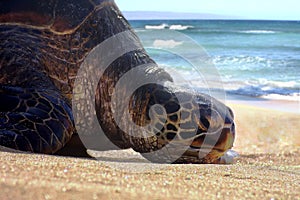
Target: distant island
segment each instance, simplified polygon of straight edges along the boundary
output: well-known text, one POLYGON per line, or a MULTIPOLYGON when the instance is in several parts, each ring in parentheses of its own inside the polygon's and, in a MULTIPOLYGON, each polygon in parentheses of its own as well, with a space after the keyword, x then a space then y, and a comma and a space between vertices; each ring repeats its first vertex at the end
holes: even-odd
POLYGON ((241 17, 235 16, 220 15, 207 13, 187 13, 167 12, 147 11, 123 11, 124 16, 129 20, 149 20, 154 19, 152 20, 165 19, 213 19, 241 19, 241 17))

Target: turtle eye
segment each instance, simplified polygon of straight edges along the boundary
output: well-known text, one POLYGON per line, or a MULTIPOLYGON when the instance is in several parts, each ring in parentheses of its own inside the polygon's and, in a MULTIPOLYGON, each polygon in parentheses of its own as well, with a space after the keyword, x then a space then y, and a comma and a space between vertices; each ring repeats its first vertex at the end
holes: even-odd
POLYGON ((200 121, 202 124, 202 126, 203 124, 207 131, 209 129, 210 125, 210 123, 208 119, 204 116, 200 116, 200 121))
POLYGON ((209 121, 205 116, 201 115, 200 116, 199 118, 197 117, 194 118, 195 122, 196 120, 198 130, 197 131, 196 135, 201 135, 199 134, 207 133, 208 130, 210 126, 210 122, 209 121))

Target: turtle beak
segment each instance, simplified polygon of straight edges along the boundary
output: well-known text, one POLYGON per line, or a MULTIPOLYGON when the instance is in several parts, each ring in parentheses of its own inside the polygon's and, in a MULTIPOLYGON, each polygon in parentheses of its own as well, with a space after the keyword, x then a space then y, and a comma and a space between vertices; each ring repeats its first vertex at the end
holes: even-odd
MULTIPOLYGON (((211 110, 209 115, 202 115, 200 119, 201 120, 199 128, 203 127, 203 124, 206 124, 207 129, 205 133, 194 139, 190 147, 194 149, 199 149, 199 159, 204 159, 208 163, 212 163, 219 158, 224 155, 225 152, 232 148, 235 138, 235 129, 234 118, 232 110, 228 107, 224 107, 226 112, 219 112, 216 110, 211 110), (220 123, 221 120, 224 123, 220 123)), ((199 131, 203 132, 203 128, 199 131)))
POLYGON ((234 116, 232 111, 228 106, 227 109, 228 110, 225 116, 224 117, 224 125, 222 130, 220 134, 216 144, 214 148, 218 150, 223 150, 223 152, 225 152, 233 147, 233 145, 235 138, 235 131, 234 116))

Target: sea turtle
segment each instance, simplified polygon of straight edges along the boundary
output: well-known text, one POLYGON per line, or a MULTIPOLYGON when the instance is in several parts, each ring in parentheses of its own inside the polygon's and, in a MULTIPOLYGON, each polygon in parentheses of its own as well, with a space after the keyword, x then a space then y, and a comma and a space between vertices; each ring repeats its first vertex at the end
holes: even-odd
MULTIPOLYGON (((107 39, 117 34, 127 31, 131 32, 135 42, 139 44, 139 39, 112 0, 11 0, 0 2, 0 145, 17 150, 39 153, 52 154, 65 154, 77 156, 87 156, 85 147, 81 143, 75 128, 71 104, 74 84, 79 67, 92 49, 107 39)), ((235 131, 232 111, 222 103, 207 95, 200 93, 194 94, 187 90, 173 86, 171 76, 156 65, 143 48, 126 53, 114 61, 107 69, 101 78, 96 91, 95 103, 98 120, 108 138, 119 148, 131 148, 140 153, 145 153, 146 158, 155 162, 168 162, 177 149, 187 148, 173 163, 220 163, 221 157, 232 147, 235 136, 235 131), (157 108, 151 116, 160 126, 156 134, 143 138, 135 137, 121 129, 116 123, 112 114, 111 101, 111 93, 121 77, 132 69, 143 64, 151 64, 139 69, 139 76, 155 77, 157 81, 164 83, 168 82, 172 84, 148 84, 136 90, 130 100, 129 111, 134 122, 140 126, 145 126, 150 120, 150 108, 154 105, 161 104, 165 110, 167 118, 164 122, 160 122, 161 110, 157 108), (208 153, 201 158, 201 149, 209 149, 205 147, 204 140, 213 141, 208 153), (147 152, 157 152, 171 142, 176 145, 163 152, 149 156, 147 152), (179 104, 178 95, 183 98, 184 105, 179 104), (196 96, 196 101, 191 100, 190 96, 196 96), (213 129, 214 135, 208 131, 213 129)), ((78 106, 84 108, 86 102, 78 102, 78 106)), ((123 111, 117 111, 121 117, 123 111)), ((125 94, 127 86, 123 86, 125 94)))

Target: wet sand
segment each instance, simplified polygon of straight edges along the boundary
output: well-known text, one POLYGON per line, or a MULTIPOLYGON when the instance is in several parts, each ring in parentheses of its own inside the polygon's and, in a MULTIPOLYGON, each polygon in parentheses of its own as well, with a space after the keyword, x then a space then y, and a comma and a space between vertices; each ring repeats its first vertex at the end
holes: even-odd
POLYGON ((158 165, 149 163, 140 156, 131 150, 106 152, 103 156, 107 161, 97 161, 89 159, 73 158, 44 155, 29 154, 0 151, 0 199, 100 199, 300 199, 300 114, 283 112, 240 104, 231 104, 236 116, 237 134, 234 150, 240 154, 235 164, 229 165, 158 165), (123 158, 124 162, 114 162, 115 158, 123 158))

